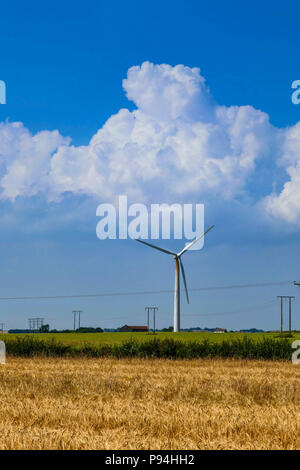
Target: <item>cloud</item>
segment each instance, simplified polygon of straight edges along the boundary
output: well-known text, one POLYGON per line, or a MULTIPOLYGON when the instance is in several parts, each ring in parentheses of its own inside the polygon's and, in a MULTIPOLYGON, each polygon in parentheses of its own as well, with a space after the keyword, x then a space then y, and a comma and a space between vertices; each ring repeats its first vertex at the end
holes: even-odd
POLYGON ((278 194, 274 192, 268 196, 262 201, 262 205, 269 214, 277 218, 280 218, 288 222, 299 224, 300 222, 300 122, 295 125, 285 130, 281 133, 281 144, 279 147, 281 151, 280 157, 278 159, 278 166, 288 175, 289 179, 284 185, 282 191, 278 194))
POLYGON ((138 109, 131 112, 123 109, 109 119, 91 140, 88 146, 84 147, 61 146, 51 160, 51 172, 52 186, 57 194, 70 191, 96 195, 101 198, 110 198, 117 194, 124 193, 134 198, 150 199, 156 194, 167 200, 190 196, 208 197, 212 196, 224 199, 230 199, 242 193, 249 176, 255 169, 255 161, 266 153, 273 132, 267 115, 249 106, 228 108, 215 105, 199 69, 181 66, 157 65, 145 63, 140 67, 132 67, 123 83, 128 98, 134 101, 138 109))
POLYGON ((123 87, 129 100, 131 100, 136 104, 137 108, 149 118, 159 121, 173 121, 177 119, 183 119, 191 122, 202 120, 206 121, 213 116, 212 100, 204 78, 202 77, 198 68, 191 68, 180 65, 173 67, 169 65, 156 65, 146 62, 141 67, 136 66, 129 69, 127 79, 123 80, 123 87))
MULTIPOLYGON (((202 202, 207 200, 218 201, 244 200, 258 206, 270 215, 294 222, 300 218, 299 186, 300 176, 300 123, 289 129, 278 129, 271 125, 267 114, 250 106, 221 106, 216 104, 199 69, 182 66, 156 65, 146 62, 141 65, 130 68, 123 85, 127 97, 135 103, 136 109, 132 111, 122 109, 106 121, 86 146, 74 146, 57 131, 43 131, 33 135, 21 124, 5 122, 0 125, 0 198, 13 200, 19 196, 32 196, 44 193, 49 201, 57 201, 67 192, 95 197, 99 200, 110 200, 121 194, 126 194, 133 200, 156 202, 178 202, 192 198, 202 202), (290 181, 286 182, 280 194, 272 193, 266 197, 260 189, 252 190, 259 179, 259 168, 264 165, 276 166, 276 162, 284 168, 290 181)), ((273 173, 269 172, 269 180, 273 173)))
POLYGON ((51 159, 53 155, 61 145, 65 145, 69 143, 69 139, 63 138, 58 131, 42 131, 33 135, 24 127, 22 123, 9 123, 0 123, 0 172, 1 198, 14 200, 18 196, 31 196, 41 192, 47 193, 50 189, 49 172, 49 167, 51 159))

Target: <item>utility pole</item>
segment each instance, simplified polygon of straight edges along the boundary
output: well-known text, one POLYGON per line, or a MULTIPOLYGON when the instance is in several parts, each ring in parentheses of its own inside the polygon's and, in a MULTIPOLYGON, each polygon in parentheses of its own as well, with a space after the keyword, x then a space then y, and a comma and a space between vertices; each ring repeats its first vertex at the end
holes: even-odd
POLYGON ((30 331, 38 333, 39 331, 40 333, 41 328, 43 325, 44 318, 30 318, 28 319, 29 323, 29 327, 30 331))
POLYGON ((281 321, 281 326, 280 331, 282 335, 283 329, 283 300, 285 299, 289 299, 289 331, 291 334, 292 328, 292 299, 296 299, 295 298, 294 296, 278 296, 276 297, 280 298, 280 303, 281 321))
POLYGON ((84 312, 81 310, 73 310, 72 313, 74 317, 74 332, 76 329, 76 318, 78 314, 78 326, 80 329, 80 322, 81 314, 84 312))
POLYGON ((156 330, 155 327, 155 316, 156 312, 158 309, 158 307, 152 307, 153 313, 154 328, 154 335, 156 330))
POLYGON ((5 323, 0 323, 0 328, 2 332, 2 335, 4 331, 4 327, 5 323))
POLYGON ((149 320, 149 312, 151 308, 152 307, 145 307, 145 311, 147 311, 147 320, 148 334, 149 332, 149 327, 150 329, 149 320))
POLYGON ((298 281, 294 281, 294 285, 300 287, 300 282, 298 281))
POLYGON ((283 298, 282 296, 278 296, 278 299, 279 297, 281 302, 280 305, 281 305, 280 312, 280 331, 282 335, 283 321, 283 298))
POLYGON ((153 330, 155 335, 155 316, 156 312, 158 309, 158 307, 145 307, 145 311, 147 311, 147 317, 148 331, 149 333, 149 326, 150 328, 149 321, 149 312, 152 311, 153 313, 153 326, 154 324, 153 330))

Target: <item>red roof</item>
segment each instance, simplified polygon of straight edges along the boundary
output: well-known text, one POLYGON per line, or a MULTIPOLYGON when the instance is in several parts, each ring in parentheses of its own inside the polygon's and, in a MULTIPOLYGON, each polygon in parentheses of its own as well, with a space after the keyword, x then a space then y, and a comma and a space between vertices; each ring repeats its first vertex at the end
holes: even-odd
POLYGON ((132 326, 128 325, 128 327, 134 329, 139 329, 146 330, 149 328, 146 326, 132 326))
POLYGON ((124 328, 128 328, 138 330, 148 331, 148 327, 146 326, 135 326, 127 325, 128 324, 124 325, 125 326, 121 327, 121 329, 124 328))

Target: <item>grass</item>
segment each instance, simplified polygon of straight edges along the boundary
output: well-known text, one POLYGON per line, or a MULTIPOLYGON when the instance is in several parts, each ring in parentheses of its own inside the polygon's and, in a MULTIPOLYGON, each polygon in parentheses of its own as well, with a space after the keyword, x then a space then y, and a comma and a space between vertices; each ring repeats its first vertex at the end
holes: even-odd
POLYGON ((300 396, 300 366, 295 366, 291 362, 207 359, 173 361, 165 359, 119 359, 111 358, 97 359, 13 358, 9 357, 6 366, 0 366, 0 449, 215 449, 300 449, 300 425, 299 418, 300 396))
MULTIPOLYGON (((95 345, 96 344, 114 344, 121 343, 128 340, 147 341, 153 337, 153 334, 124 332, 116 333, 111 333, 59 333, 55 334, 51 333, 34 334, 14 334, 4 335, 3 341, 18 337, 22 338, 28 336, 48 340, 54 339, 65 344, 71 345, 87 343, 95 345)), ((260 340, 265 337, 268 338, 278 337, 278 333, 253 333, 249 334, 241 333, 229 333, 219 334, 207 332, 194 333, 182 332, 177 333, 167 332, 159 332, 154 336, 161 339, 168 338, 175 338, 176 340, 189 341, 202 341, 206 339, 212 342, 222 342, 223 340, 240 339, 247 337, 253 340, 260 340)), ((294 339, 300 339, 300 333, 293 333, 294 339)))

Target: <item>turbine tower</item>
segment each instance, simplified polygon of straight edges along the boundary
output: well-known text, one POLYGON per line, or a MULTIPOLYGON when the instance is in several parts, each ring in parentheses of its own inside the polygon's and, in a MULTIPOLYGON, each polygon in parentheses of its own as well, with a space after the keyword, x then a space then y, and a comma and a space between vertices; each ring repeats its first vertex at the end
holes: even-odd
POLYGON ((214 225, 209 228, 202 234, 194 239, 193 241, 186 245, 184 249, 178 253, 176 253, 149 243, 139 239, 135 240, 139 242, 149 246, 160 251, 173 256, 175 260, 175 276, 174 299, 174 332, 180 331, 180 270, 181 272, 184 284, 187 301, 189 304, 189 299, 186 280, 185 273, 181 257, 184 253, 190 249, 193 245, 207 234, 214 226, 214 225))

